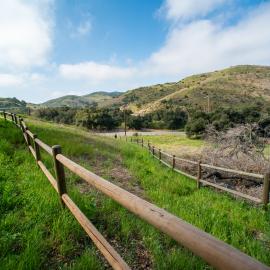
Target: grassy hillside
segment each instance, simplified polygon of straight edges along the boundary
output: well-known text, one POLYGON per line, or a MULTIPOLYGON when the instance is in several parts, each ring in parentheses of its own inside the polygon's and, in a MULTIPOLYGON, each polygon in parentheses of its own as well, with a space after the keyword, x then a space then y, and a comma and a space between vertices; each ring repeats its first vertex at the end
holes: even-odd
POLYGON ((256 101, 269 105, 270 101, 270 67, 256 66, 237 66, 222 70, 188 77, 176 83, 168 83, 135 89, 127 92, 115 99, 104 102, 102 106, 119 106, 124 104, 128 104, 129 108, 140 115, 173 105, 189 108, 191 106, 207 111, 208 109, 208 96, 209 98, 209 109, 213 110, 221 106, 239 106, 239 104, 247 104, 256 101))
POLYGON ((82 96, 70 95, 65 96, 47 101, 47 102, 40 104, 40 106, 45 107, 61 107, 66 106, 75 108, 86 107, 94 103, 100 103, 106 100, 109 100, 120 95, 122 93, 118 92, 95 92, 90 94, 82 96))
MULTIPOLYGON (((58 144, 62 145, 64 153, 80 164, 113 182, 150 201, 234 246, 269 265, 270 231, 269 227, 270 215, 262 210, 240 200, 233 199, 228 195, 216 192, 207 188, 197 190, 194 182, 164 167, 139 146, 108 138, 96 136, 75 128, 56 125, 32 120, 28 122, 32 131, 38 134, 41 139, 51 145, 58 144)), ((27 269, 26 258, 31 253, 31 261, 36 262, 32 269, 39 269, 46 268, 46 262, 55 263, 55 268, 70 269, 83 269, 87 263, 96 267, 101 267, 100 260, 96 257, 90 242, 85 240, 85 235, 72 219, 66 210, 61 209, 57 198, 48 182, 36 168, 34 160, 21 144, 21 139, 14 142, 10 132, 2 132, 0 139, 9 146, 1 149, 3 160, 11 159, 11 166, 5 161, 5 169, 0 178, 3 185, 1 192, 10 192, 5 196, 1 196, 1 200, 9 200, 11 194, 18 194, 12 202, 12 206, 8 206, 7 202, 1 203, 4 214, 1 220, 1 231, 5 231, 10 237, 2 236, 1 242, 1 260, 5 262, 7 266, 14 266, 16 262, 21 261, 22 269, 27 269), (21 230, 26 243, 18 248, 14 247, 16 237, 21 237, 21 230), (82 246, 77 249, 77 239, 82 246), (17 193, 12 190, 18 187, 17 193)), ((149 269, 207 269, 206 264, 200 259, 124 209, 116 203, 102 195, 73 174, 67 172, 68 189, 76 202, 91 220, 134 269, 145 269, 148 265, 149 269)), ((46 155, 42 151, 42 156, 48 166, 53 167, 46 155)))

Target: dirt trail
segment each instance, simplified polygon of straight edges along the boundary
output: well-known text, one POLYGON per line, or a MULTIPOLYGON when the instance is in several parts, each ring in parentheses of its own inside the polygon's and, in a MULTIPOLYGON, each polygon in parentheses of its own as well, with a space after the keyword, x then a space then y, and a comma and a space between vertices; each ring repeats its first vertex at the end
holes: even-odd
MULTIPOLYGON (((102 176, 109 181, 126 190, 142 198, 146 198, 144 194, 144 190, 140 186, 137 180, 133 177, 125 166, 124 167, 120 154, 113 162, 113 167, 106 166, 107 157, 98 154, 94 160, 86 156, 83 157, 83 161, 91 165, 91 171, 100 176, 102 176)), ((137 237, 133 237, 131 245, 136 248, 134 248, 134 254, 132 254, 135 258, 129 266, 133 269, 144 270, 153 270, 153 264, 151 255, 148 250, 144 246, 142 240, 137 237)), ((123 246, 119 239, 107 236, 105 231, 103 234, 105 237, 119 253, 121 256, 125 257, 125 254, 129 254, 129 246, 123 246)), ((93 188, 83 180, 78 179, 76 182, 77 187, 81 193, 93 193, 93 188)), ((102 196, 99 201, 97 198, 96 205, 97 207, 101 204, 102 196)), ((107 263, 105 265, 106 269, 111 269, 107 263)), ((100 258, 103 260, 105 258, 100 258)))

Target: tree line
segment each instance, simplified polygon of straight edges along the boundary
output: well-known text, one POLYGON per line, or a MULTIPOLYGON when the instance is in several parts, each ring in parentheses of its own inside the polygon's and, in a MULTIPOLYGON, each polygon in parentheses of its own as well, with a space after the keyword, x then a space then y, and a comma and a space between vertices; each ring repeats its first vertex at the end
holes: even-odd
MULTIPOLYGON (((135 115, 129 110, 125 111, 127 122, 127 128, 139 130, 143 128, 164 129, 178 129, 185 130, 189 137, 200 137, 204 135, 209 125, 213 127, 218 131, 226 130, 240 124, 254 123, 258 124, 258 132, 262 135, 268 137, 270 132, 270 109, 256 101, 254 104, 248 104, 231 107, 220 107, 210 112, 206 112, 194 107, 186 108, 174 106, 168 106, 144 115, 135 115)), ((85 109, 78 109, 66 107, 56 108, 44 108, 35 110, 34 115, 45 120, 52 121, 59 123, 78 125, 93 130, 113 130, 124 126, 124 111, 117 108, 100 108, 93 106, 85 109)))

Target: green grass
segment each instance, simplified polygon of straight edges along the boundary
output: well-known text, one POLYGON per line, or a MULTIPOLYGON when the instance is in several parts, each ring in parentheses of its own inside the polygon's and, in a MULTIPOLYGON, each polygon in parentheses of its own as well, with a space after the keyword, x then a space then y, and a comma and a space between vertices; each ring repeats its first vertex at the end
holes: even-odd
POLYGON ((172 134, 164 135, 144 136, 134 137, 135 139, 138 138, 141 140, 142 137, 145 142, 149 142, 156 147, 157 147, 171 154, 175 154, 176 156, 191 155, 198 155, 196 154, 202 150, 202 149, 206 144, 206 142, 201 139, 194 139, 188 138, 184 133, 182 134, 172 134))
MULTIPOLYGON (((60 206, 58 197, 46 178, 37 167, 32 156, 29 153, 23 143, 20 131, 11 124, 6 124, 0 119, 0 213, 1 217, 0 224, 0 253, 1 269, 103 269, 102 263, 96 254, 96 251, 75 220, 67 210, 63 210, 60 206)), ((80 201, 89 217, 93 216, 95 210, 91 201, 85 198, 80 201)), ((78 197, 78 193, 75 189, 72 193, 73 197, 78 197)))
MULTIPOLYGON (((156 145, 165 146, 183 146, 200 147, 204 145, 204 141, 200 139, 192 139, 188 138, 185 134, 181 135, 177 134, 178 135, 171 134, 169 135, 164 135, 146 136, 142 136, 144 140, 146 141, 150 140, 149 141, 156 145)), ((140 139, 141 137, 141 136, 139 137, 140 139)))
MULTIPOLYGON (((146 199, 152 202, 194 225, 265 263, 270 266, 270 231, 269 224, 270 220, 269 209, 266 213, 261 207, 255 207, 239 199, 234 199, 228 195, 205 188, 197 190, 194 182, 170 170, 163 166, 139 146, 110 138, 94 136, 87 132, 71 127, 67 127, 36 121, 29 121, 30 128, 45 142, 51 145, 58 144, 62 146, 64 154, 91 170, 96 171, 102 176, 111 181, 116 181, 112 176, 112 171, 115 167, 117 160, 132 176, 132 182, 123 185, 138 185, 146 199)), ((136 262, 142 258, 141 254, 147 254, 148 260, 152 262, 152 269, 209 269, 208 265, 199 258, 129 212, 114 202, 90 187, 80 194, 79 191, 82 181, 72 174, 67 172, 68 190, 75 201, 97 227, 113 244, 126 261, 135 269, 140 269, 136 262)), ((45 211, 46 215, 41 212, 41 218, 34 207, 30 213, 50 226, 52 218, 56 219, 60 216, 64 215, 66 219, 73 220, 68 212, 59 208, 59 200, 48 182, 36 168, 32 156, 22 149, 20 151, 28 165, 24 174, 24 180, 12 180, 18 183, 24 183, 20 188, 20 196, 30 197, 44 203, 48 200, 45 211), (35 177, 26 177, 35 173, 35 177), (50 208, 54 215, 48 212, 50 208)), ((61 239, 60 243, 66 248, 58 249, 63 252, 67 250, 72 253, 72 242, 81 237, 85 240, 85 234, 75 222, 61 230, 60 224, 54 230, 54 238, 61 239), (74 235, 65 241, 63 235, 72 228, 74 235)), ((87 263, 101 265, 93 250, 89 241, 83 247, 89 252, 89 256, 81 254, 72 256, 73 260, 67 262, 67 267, 73 265, 82 270, 87 263)), ((34 230, 28 231, 32 223, 29 219, 23 219, 19 221, 25 228, 26 239, 31 242, 28 248, 34 243, 28 238, 34 230)), ((48 258, 42 251, 38 255, 32 254, 33 260, 42 257, 43 264, 36 264, 36 269, 40 268, 48 258)), ((51 228, 49 226, 43 236, 43 241, 48 243, 51 236, 51 228)), ((48 158, 42 151, 42 155, 47 165, 52 166, 48 158)), ((18 221, 18 215, 12 210, 12 220, 18 221)), ((5 261, 12 251, 8 249, 4 255, 5 261)), ((64 265, 63 259, 59 259, 58 264, 64 265)), ((26 206, 18 205, 18 211, 26 206)), ((13 229, 13 234, 21 231, 13 229)), ((5 230, 10 232, 11 226, 5 230)), ((12 156, 12 162, 17 159, 12 156)), ((14 144, 11 140, 10 145, 14 144)), ((40 230, 39 226, 36 233, 40 230)))

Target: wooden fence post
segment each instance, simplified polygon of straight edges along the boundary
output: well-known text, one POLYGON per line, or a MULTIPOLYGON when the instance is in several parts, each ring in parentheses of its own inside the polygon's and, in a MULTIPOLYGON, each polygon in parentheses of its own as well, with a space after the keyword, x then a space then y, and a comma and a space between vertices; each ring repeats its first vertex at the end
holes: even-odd
POLYGON ((17 119, 17 117, 15 113, 14 116, 14 120, 15 124, 18 124, 17 119))
POLYGON ((200 188, 200 181, 202 174, 201 161, 199 161, 198 164, 197 180, 197 188, 200 188))
POLYGON ((269 204, 269 200, 270 184, 270 174, 269 172, 264 175, 263 190, 263 203, 265 208, 267 208, 268 202, 269 204))
POLYGON ((19 118, 19 124, 21 129, 23 133, 25 132, 23 127, 22 122, 23 119, 20 117, 19 118))
POLYGON ((67 193, 65 178, 64 166, 56 159, 57 154, 61 154, 61 146, 57 145, 54 145, 52 148, 54 163, 55 172, 57 183, 58 190, 61 202, 63 207, 65 207, 64 203, 62 200, 62 196, 63 194, 67 193))
POLYGON ((6 120, 6 113, 4 109, 3 114, 5 122, 6 120))
POLYGON ((35 149, 36 160, 37 162, 41 160, 40 150, 39 146, 36 142, 35 140, 37 137, 37 135, 35 134, 33 134, 34 149, 35 149))
POLYGON ((14 116, 15 115, 11 114, 12 122, 14 122, 14 116))
MULTIPOLYGON (((30 137, 28 133, 26 132, 25 133, 28 147, 31 145, 30 137)), ((25 130, 26 131, 28 130, 28 127, 26 127, 25 130)), ((30 149, 29 150, 30 152, 30 149)))
POLYGON ((142 139, 141 144, 142 148, 144 146, 143 141, 143 137, 142 139))
POLYGON ((175 167, 175 155, 173 155, 173 159, 172 162, 173 160, 172 165, 172 169, 176 168, 175 167))
POLYGON ((155 146, 152 146, 152 154, 154 157, 155 153, 155 146))
POLYGON ((159 160, 161 160, 161 149, 159 149, 159 160))

